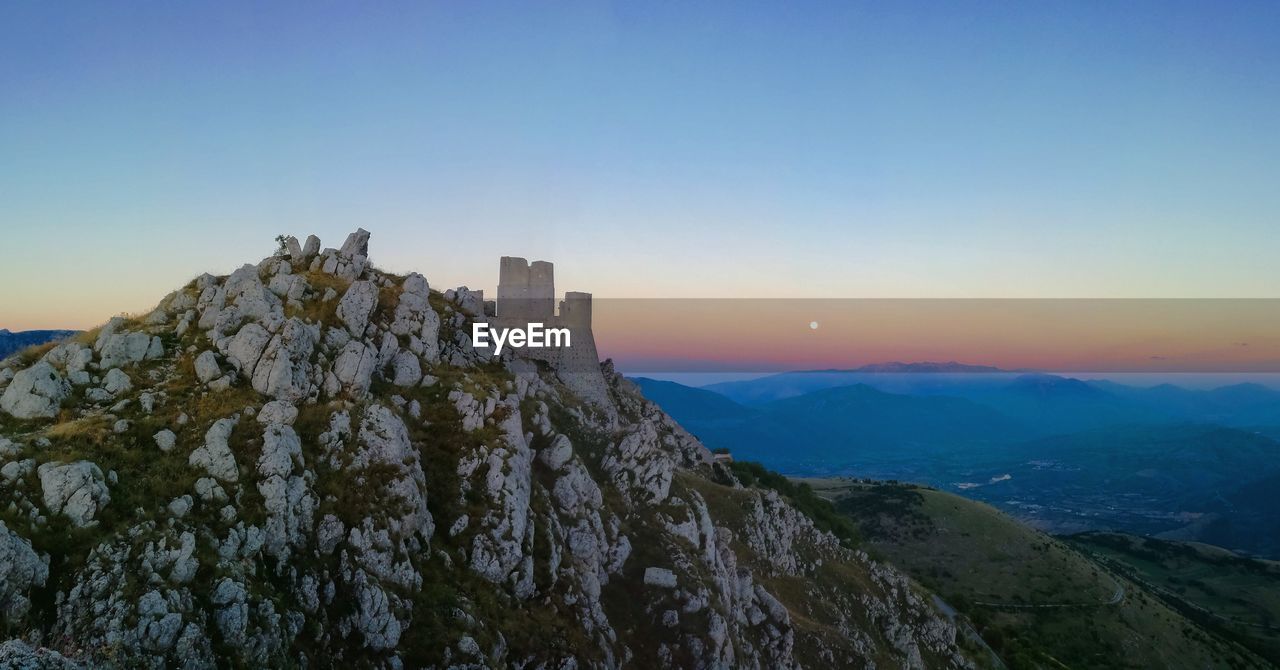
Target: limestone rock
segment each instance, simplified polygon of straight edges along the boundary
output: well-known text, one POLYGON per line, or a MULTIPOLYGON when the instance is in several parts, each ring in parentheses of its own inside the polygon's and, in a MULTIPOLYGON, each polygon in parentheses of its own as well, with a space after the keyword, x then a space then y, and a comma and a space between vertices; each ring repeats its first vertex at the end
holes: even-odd
POLYGON ((264 550, 280 560, 287 560, 292 547, 303 545, 312 527, 316 501, 311 493, 304 477, 294 474, 296 469, 302 466, 301 441, 290 426, 272 424, 267 427, 263 436, 263 450, 257 467, 261 479, 257 487, 263 498, 268 517, 265 529, 264 550))
POLYGON ((197 379, 202 383, 207 383, 223 375, 222 371, 218 365, 216 355, 211 351, 205 351, 196 357, 194 364, 194 368, 197 379))
POLYGON ((676 576, 671 570, 659 567, 646 567, 643 579, 645 584, 665 588, 675 588, 678 584, 676 576))
POLYGON ((572 444, 567 437, 562 434, 556 436, 551 445, 539 453, 539 460, 545 464, 551 471, 558 471, 572 458, 573 454, 572 444))
POLYGON ((316 235, 308 235, 302 249, 302 254, 304 258, 311 258, 319 254, 321 241, 316 235))
POLYGON ((347 344, 334 362, 332 372, 336 381, 357 397, 363 396, 369 389, 376 364, 377 356, 377 350, 359 341, 352 341, 347 344))
POLYGON ((298 409, 292 403, 281 400, 267 402, 257 414, 257 421, 262 424, 267 425, 273 424, 288 425, 292 425, 298 416, 298 409))
POLYGON ((71 670, 78 669, 84 667, 68 659, 55 651, 42 648, 34 648, 21 640, 13 639, 0 643, 0 668, 16 670, 71 670))
POLYGON ((127 374, 118 368, 112 368, 104 376, 103 388, 113 395, 118 395, 132 389, 132 382, 127 374))
POLYGON ((173 449, 176 444, 176 435, 172 430, 164 429, 155 434, 153 438, 158 448, 163 452, 167 452, 173 449))
POLYGON ((252 375, 252 387, 260 393, 278 399, 301 400, 310 394, 310 359, 319 337, 318 330, 296 318, 292 318, 285 322, 279 333, 272 337, 261 356, 252 375))
POLYGON ((358 228, 355 232, 349 234, 338 253, 342 256, 349 259, 359 256, 368 256, 368 245, 370 233, 362 228, 358 228))
POLYGON ((337 316, 347 328, 352 336, 358 338, 363 337, 371 315, 377 306, 379 291, 377 286, 373 282, 366 280, 353 282, 340 300, 336 312, 337 316))
POLYGON ((268 344, 271 340, 271 334, 263 327, 255 323, 250 323, 241 328, 230 340, 224 352, 232 366, 246 378, 252 379, 254 369, 268 344))
POLYGON ((59 375, 53 366, 47 362, 42 361, 16 373, 0 398, 0 408, 17 418, 23 419, 50 418, 57 415, 62 401, 69 395, 71 388, 69 383, 59 375))
POLYGON ((71 463, 51 462, 40 465, 37 470, 41 486, 44 505, 53 513, 60 513, 69 518, 74 526, 81 527, 93 525, 96 513, 110 501, 110 495, 101 470, 96 464, 88 461, 79 461, 71 463))
POLYGON ((475 317, 483 316, 483 294, 479 291, 473 291, 465 286, 461 286, 446 293, 446 298, 454 302, 462 313, 475 317))
POLYGON ((207 473, 224 482, 237 482, 238 472, 234 457, 228 445, 228 440, 237 423, 235 419, 225 418, 217 420, 206 433, 204 445, 194 450, 189 457, 190 465, 204 469, 207 473))
POLYGON ((393 334, 410 337, 410 349, 432 363, 439 362, 439 349, 438 334, 440 322, 439 316, 431 307, 429 301, 430 290, 426 279, 416 273, 411 273, 403 282, 403 289, 396 308, 390 330, 393 334))
POLYGON ((391 366, 393 370, 392 383, 401 387, 414 387, 422 380, 422 374, 420 364, 416 355, 409 351, 400 351, 392 360, 391 366))
POLYGON ((95 349, 100 356, 99 367, 104 370, 162 357, 164 353, 160 339, 141 332, 114 332, 115 328, 109 323, 103 330, 95 344, 95 349))
POLYGON ((302 247, 298 239, 294 236, 287 236, 285 240, 285 250, 289 257, 294 260, 301 260, 303 256, 303 252, 302 247))
POLYGON ((0 521, 0 620, 10 623, 17 623, 26 615, 30 607, 29 595, 31 590, 44 585, 48 577, 48 568, 49 558, 39 554, 32 548, 31 544, 6 527, 3 521, 0 521))

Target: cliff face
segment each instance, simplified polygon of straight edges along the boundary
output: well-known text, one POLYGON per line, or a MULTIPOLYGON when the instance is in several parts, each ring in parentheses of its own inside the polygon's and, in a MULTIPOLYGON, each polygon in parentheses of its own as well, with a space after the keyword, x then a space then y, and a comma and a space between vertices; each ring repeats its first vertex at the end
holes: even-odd
POLYGON ((952 627, 901 574, 836 541, 775 493, 742 486, 696 441, 605 363, 599 373, 607 397, 584 400, 546 362, 478 355, 467 338, 477 311, 464 288, 441 294, 420 275, 392 276, 368 265, 368 233, 357 231, 337 250, 289 239, 284 253, 222 277, 203 275, 167 297, 154 311, 9 360, 0 376, 0 598, 1 660, 39 666, 202 667, 220 666, 525 667, 739 667, 860 666, 963 667, 952 627))

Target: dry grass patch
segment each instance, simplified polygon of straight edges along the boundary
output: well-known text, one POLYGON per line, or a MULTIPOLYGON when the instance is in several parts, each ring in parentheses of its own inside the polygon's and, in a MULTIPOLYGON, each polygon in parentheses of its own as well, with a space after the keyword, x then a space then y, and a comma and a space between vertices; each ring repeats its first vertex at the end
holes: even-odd
POLYGON ((57 423, 46 430, 46 435, 50 440, 69 443, 77 443, 100 446, 106 442, 113 433, 112 426, 112 421, 105 416, 99 414, 57 423))

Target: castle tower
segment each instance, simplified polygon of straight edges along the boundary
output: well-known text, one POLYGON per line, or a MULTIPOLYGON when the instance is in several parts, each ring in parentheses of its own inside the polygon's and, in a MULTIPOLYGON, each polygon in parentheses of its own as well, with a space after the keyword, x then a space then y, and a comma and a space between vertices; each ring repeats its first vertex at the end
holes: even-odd
POLYGON ((551 262, 537 261, 530 264, 523 257, 501 257, 496 309, 496 317, 529 321, 548 320, 554 316, 554 266, 551 262))
POLYGON ((571 292, 565 293, 565 298, 560 304, 560 321, 566 326, 573 328, 583 328, 587 329, 591 328, 592 308, 592 294, 583 292, 571 292))
POLYGON ((554 316, 555 308, 554 267, 552 263, 544 261, 535 261, 529 266, 528 283, 528 294, 530 318, 547 320, 554 316))

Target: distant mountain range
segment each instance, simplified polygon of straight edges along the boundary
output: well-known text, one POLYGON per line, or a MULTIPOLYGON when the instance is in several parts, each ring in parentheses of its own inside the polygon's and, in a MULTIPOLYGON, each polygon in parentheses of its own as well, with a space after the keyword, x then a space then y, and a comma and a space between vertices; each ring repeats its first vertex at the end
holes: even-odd
POLYGON ((864 366, 853 369, 833 369, 787 372, 749 380, 716 383, 704 387, 742 404, 753 405, 796 396, 822 389, 863 384, 894 393, 922 394, 952 392, 958 383, 977 388, 995 388, 1026 372, 948 362, 943 363, 929 362, 913 363, 891 362, 864 366))
POLYGON ((6 329, 0 329, 0 360, 5 358, 27 347, 65 338, 80 332, 73 330, 36 330, 13 332, 6 329))
POLYGON ((907 363, 895 361, 885 363, 871 364, 852 369, 832 369, 809 371, 814 372, 873 373, 927 373, 931 374, 942 373, 990 373, 1011 372, 996 367, 988 366, 963 364, 955 361, 941 362, 913 362, 907 363))
POLYGON ((635 380, 643 392, 709 446, 729 449, 737 458, 758 461, 785 472, 810 475, 838 474, 922 482, 982 499, 1052 531, 1119 530, 1202 541, 1270 556, 1280 556, 1280 515, 1271 510, 1270 493, 1280 476, 1280 392, 1257 384, 1241 384, 1209 390, 1191 390, 1167 384, 1145 388, 1038 373, 1027 374, 951 363, 889 364, 850 371, 805 371, 697 388, 643 378, 635 380), (941 370, 930 374, 892 374, 912 370, 941 370), (981 369, 981 374, 955 372, 965 367, 981 369))

